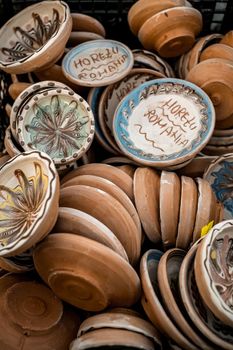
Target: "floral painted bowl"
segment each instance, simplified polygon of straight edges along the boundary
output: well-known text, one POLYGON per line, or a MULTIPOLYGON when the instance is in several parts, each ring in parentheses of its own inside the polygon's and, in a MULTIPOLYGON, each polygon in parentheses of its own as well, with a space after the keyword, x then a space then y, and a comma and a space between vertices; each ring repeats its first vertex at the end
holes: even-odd
POLYGON ((61 1, 43 1, 28 7, 9 20, 0 30, 0 68, 8 73, 21 74, 45 68, 54 64, 59 58, 63 54, 65 46, 70 34, 72 26, 72 21, 69 8, 67 4, 61 1))
POLYGON ((58 213, 59 185, 59 179, 54 165, 52 161, 46 154, 36 151, 23 153, 11 159, 0 168, 0 257, 6 257, 21 254, 31 247, 46 236, 50 232, 56 221, 58 213))
POLYGON ((36 149, 45 152, 52 158, 56 165, 62 165, 72 163, 83 155, 89 148, 93 140, 94 134, 94 118, 91 109, 84 99, 70 90, 62 89, 57 88, 45 91, 39 94, 36 94, 26 103, 21 112, 21 116, 18 120, 18 125, 17 134, 21 145, 26 151, 36 149))
POLYGON ((208 96, 199 88, 195 85, 183 80, 169 78, 167 79, 159 79, 150 81, 143 84, 129 93, 121 102, 116 110, 113 121, 113 133, 119 147, 125 155, 139 163, 150 166, 159 167, 166 167, 182 163, 193 158, 208 142, 213 133, 215 122, 215 113, 213 105, 208 96))

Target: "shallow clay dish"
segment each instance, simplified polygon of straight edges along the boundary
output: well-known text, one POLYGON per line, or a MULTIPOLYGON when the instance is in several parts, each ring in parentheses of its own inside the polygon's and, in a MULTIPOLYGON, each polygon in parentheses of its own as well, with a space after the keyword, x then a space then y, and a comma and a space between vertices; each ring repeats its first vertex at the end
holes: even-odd
POLYGON ((205 180, 201 178, 197 178, 198 198, 197 210, 196 214, 195 225, 194 224, 192 243, 196 242, 201 236, 201 231, 204 226, 208 224, 209 224, 213 219, 214 221, 216 200, 213 192, 209 183, 205 180))
POLYGON ((94 33, 98 34, 104 37, 105 37, 106 34, 105 29, 101 23, 95 18, 91 16, 81 13, 71 13, 72 21, 72 30, 75 31, 82 31, 94 33))
POLYGON ((232 327, 227 327, 220 321, 215 317, 203 302, 198 290, 195 279, 194 270, 194 261, 195 255, 199 244, 195 244, 189 251, 185 257, 183 261, 180 269, 179 278, 180 294, 184 305, 186 309, 189 316, 195 325, 199 330, 213 345, 213 350, 220 348, 228 350, 232 350, 233 340, 233 336, 232 327))
POLYGON ((175 324, 179 327, 185 336, 196 345, 201 349, 206 349, 213 350, 212 346, 208 345, 197 333, 193 327, 192 323, 182 304, 179 292, 179 273, 181 265, 185 255, 185 251, 175 248, 166 252, 161 258, 159 262, 158 269, 158 282, 161 293, 162 298, 167 310, 175 324))
POLYGON ((200 62, 208 59, 217 58, 225 59, 233 62, 233 48, 229 46, 223 44, 217 43, 218 44, 213 44, 204 49, 200 56, 200 62))
POLYGON ((160 292, 158 287, 157 274, 158 265, 161 257, 163 253, 157 250, 148 250, 143 256, 141 260, 140 267, 140 274, 142 286, 143 293, 141 301, 143 308, 151 322, 155 325, 158 330, 159 330, 169 338, 173 339, 176 343, 184 349, 190 350, 193 349, 199 349, 192 344, 189 340, 185 338, 172 321, 165 311, 159 299, 160 292))
POLYGON ((90 311, 100 311, 104 309, 108 306, 130 306, 136 302, 140 296, 140 281, 135 271, 124 259, 107 247, 99 243, 92 240, 67 233, 68 234, 54 234, 45 239, 41 244, 36 247, 33 256, 36 269, 39 274, 55 293, 63 300, 79 308, 90 311))
POLYGON ((21 82, 15 82, 17 83, 13 83, 9 86, 8 91, 9 94, 12 99, 15 100, 22 92, 23 91, 30 86, 31 86, 31 83, 21 82))
POLYGON ((141 246, 141 235, 139 230, 129 213, 121 203, 112 196, 103 191, 90 186, 80 185, 62 188, 60 195, 60 206, 69 207, 83 211, 93 216, 107 226, 116 236, 122 244, 125 249, 131 263, 135 264, 139 258, 141 246))
POLYGON ((228 32, 224 35, 224 36, 221 41, 221 44, 223 44, 233 47, 233 32, 232 30, 228 32))
POLYGON ((160 228, 159 211, 159 200, 160 180, 160 176, 153 169, 147 168, 139 168, 135 172, 133 181, 134 185, 134 192, 135 204, 144 230, 147 236, 152 242, 156 243, 161 240, 160 228))
POLYGON ((64 177, 61 182, 63 184, 67 181, 76 177, 76 176, 83 175, 92 175, 102 177, 112 182, 119 187, 127 194, 129 198, 133 201, 134 197, 133 192, 133 181, 131 177, 127 174, 121 170, 113 166, 105 164, 95 163, 91 163, 93 164, 88 164, 80 167, 71 172, 64 177))
POLYGON ((23 153, 11 159, 0 168, 1 173, 0 180, 1 184, 0 219, 1 224, 0 237, 0 256, 10 256, 22 253, 46 236, 50 232, 56 221, 58 212, 59 182, 58 176, 52 161, 46 154, 35 151, 33 152, 23 153))
POLYGON ((24 151, 20 145, 16 142, 13 136, 11 131, 10 126, 5 130, 5 132, 4 145, 7 152, 10 156, 11 157, 13 157, 20 154, 24 151))
POLYGON ((135 332, 125 330, 111 329, 105 328, 107 329, 95 330, 82 336, 76 340, 71 344, 70 350, 82 350, 99 348, 100 349, 119 349, 140 350, 138 349, 147 350, 155 350, 154 344, 151 340, 144 336, 135 332))
POLYGON ((103 40, 104 38, 104 37, 98 34, 90 32, 84 31, 75 31, 71 32, 69 39, 66 46, 71 47, 71 48, 83 43, 94 40, 103 40))
POLYGON ((133 66, 133 55, 130 49, 122 43, 117 41, 103 39, 105 40, 95 40, 81 44, 69 51, 64 58, 62 64, 62 68, 65 75, 70 81, 82 86, 92 87, 105 86, 120 80, 127 75, 133 66))
POLYGON ((117 253, 127 261, 128 261, 128 257, 126 253, 124 248, 118 239, 108 227, 94 217, 86 213, 76 209, 64 207, 60 207, 57 221, 53 229, 53 232, 60 233, 70 233, 85 237, 96 241, 105 245, 113 250, 117 253))
POLYGON ((30 271, 34 269, 34 266, 32 258, 32 250, 30 250, 19 255, 7 258, 0 257, 0 268, 6 271, 14 273, 22 273, 30 271))
POLYGON ((192 158, 207 144, 213 132, 215 121, 215 113, 212 103, 206 94, 196 86, 183 80, 168 78, 153 80, 145 83, 128 94, 118 106, 114 116, 113 127, 114 136, 118 145, 124 154, 139 163, 150 166, 163 167, 174 166, 192 158))
POLYGON ((180 180, 178 176, 174 173, 170 172, 162 171, 160 181, 159 207, 160 212, 161 232, 163 244, 166 249, 175 246, 176 242, 177 231, 179 215, 180 201, 180 180))
POLYGON ((134 166, 127 164, 123 165, 118 165, 117 168, 123 171, 127 174, 133 179, 136 168, 134 166))
POLYGON ((195 263, 194 265, 196 282, 201 296, 204 302, 217 318, 227 325, 231 327, 233 326, 232 296, 233 276, 231 268, 232 265, 231 256, 233 248, 233 221, 229 220, 215 225, 199 245, 195 258, 195 263))
POLYGON ((181 194, 180 205, 179 218, 178 231, 176 241, 176 247, 183 249, 188 249, 190 244, 192 240, 193 231, 195 222, 197 209, 197 202, 198 194, 197 187, 193 179, 182 175, 181 180, 181 194))
POLYGON ((202 16, 199 11, 191 7, 174 7, 159 12, 147 19, 140 29, 138 35, 140 41, 145 48, 155 50, 163 57, 176 57, 181 55, 188 51, 193 45, 195 41, 195 37, 198 35, 202 28, 202 16))
POLYGON ((129 164, 133 166, 139 166, 139 164, 128 158, 123 156, 114 156, 116 157, 111 157, 106 159, 102 161, 102 163, 110 165, 116 165, 129 164))
POLYGON ((36 4, 29 6, 9 20, 0 30, 0 40, 2 44, 0 48, 0 68, 9 73, 21 74, 29 72, 53 65, 63 53, 64 49, 72 28, 72 21, 68 5, 64 2, 60 1, 43 1, 36 4))
POLYGON ((231 189, 232 179, 233 159, 232 154, 227 154, 217 158, 209 165, 204 174, 204 179, 209 182, 216 196, 217 200, 224 204, 224 219, 233 219, 233 205, 232 194, 231 189))
POLYGON ((24 107, 21 112, 21 116, 18 120, 17 134, 21 145, 25 150, 37 149, 46 153, 51 157, 56 164, 62 165, 71 163, 80 158, 89 148, 92 142, 94 135, 94 118, 90 107, 83 98, 71 91, 63 89, 53 89, 39 94, 35 94, 24 107))
POLYGON ((191 162, 180 170, 179 174, 182 175, 188 176, 194 178, 198 177, 202 177, 205 171, 213 160, 217 157, 204 155, 205 156, 197 156, 194 158, 193 158, 191 162))

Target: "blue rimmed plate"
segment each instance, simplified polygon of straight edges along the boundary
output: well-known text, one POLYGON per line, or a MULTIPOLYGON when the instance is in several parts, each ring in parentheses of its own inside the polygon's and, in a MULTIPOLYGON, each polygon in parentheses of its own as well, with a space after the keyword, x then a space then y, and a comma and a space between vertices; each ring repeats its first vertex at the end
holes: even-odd
POLYGON ((147 82, 135 89, 125 97, 119 105, 115 113, 113 123, 113 132, 117 143, 121 150, 129 157, 142 164, 158 167, 166 167, 187 161, 192 158, 203 149, 208 142, 213 132, 215 123, 215 113, 213 105, 211 101, 204 91, 193 84, 179 79, 167 78, 169 79, 158 79, 147 82))

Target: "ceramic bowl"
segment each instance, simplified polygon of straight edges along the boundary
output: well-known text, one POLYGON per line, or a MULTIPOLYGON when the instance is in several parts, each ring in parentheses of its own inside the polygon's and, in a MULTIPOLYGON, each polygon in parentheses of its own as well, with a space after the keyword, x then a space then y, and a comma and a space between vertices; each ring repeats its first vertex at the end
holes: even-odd
POLYGON ((104 40, 104 37, 98 34, 86 31, 72 31, 71 33, 68 41, 67 44, 68 47, 72 48, 78 45, 89 41, 96 40, 104 40))
POLYGON ((218 43, 217 44, 213 44, 204 49, 200 56, 200 62, 208 59, 217 58, 225 59, 233 62, 233 48, 224 44, 218 43))
POLYGON ((128 257, 123 246, 113 232, 105 225, 94 217, 82 211, 76 209, 64 207, 60 207, 57 221, 53 229, 53 232, 58 233, 70 233, 75 234, 79 236, 83 236, 98 242, 110 248, 117 253, 127 261, 128 261, 128 257))
POLYGON ((231 30, 232 31, 227 32, 222 39, 221 42, 223 44, 233 47, 233 31, 231 30))
POLYGON ((205 61, 201 62, 191 69, 186 79, 197 85, 205 91, 209 96, 212 101, 215 108, 216 116, 216 121, 222 121, 230 117, 233 113, 233 102, 231 98, 233 90, 233 65, 232 61, 221 59, 220 58, 216 59, 212 58, 205 61))
POLYGON ((141 164, 163 168, 176 165, 191 159, 207 144, 213 132, 215 121, 215 113, 212 103, 206 94, 196 86, 187 82, 182 80, 169 78, 154 80, 145 83, 128 94, 118 106, 114 116, 113 125, 114 136, 119 147, 125 155, 141 164))
POLYGON ((231 144, 224 146, 218 145, 214 145, 208 144, 203 150, 204 154, 217 157, 220 156, 222 156, 226 154, 233 153, 233 144, 231 144))
POLYGON ((53 160, 55 164, 62 165, 71 163, 80 158, 89 148, 93 140, 94 134, 94 118, 90 108, 86 101, 81 97, 73 92, 65 89, 54 89, 47 91, 43 91, 40 95, 36 94, 30 99, 22 109, 18 123, 17 134, 21 145, 26 151, 34 149, 47 153, 53 160))
POLYGON ((31 247, 43 238, 50 232, 56 221, 58 213, 59 179, 54 165, 52 161, 46 154, 36 151, 23 153, 11 159, 1 167, 1 183, 0 220, 2 224, 0 232, 0 257, 16 255, 22 253, 31 247))
POLYGON ((231 327, 233 326, 232 295, 231 291, 233 281, 231 267, 231 254, 233 246, 233 230, 232 232, 233 220, 224 221, 214 226, 208 234, 204 238, 200 244, 199 244, 195 259, 195 263, 194 265, 196 281, 199 291, 205 303, 215 316, 225 324, 231 327))
POLYGON ((24 151, 22 147, 16 142, 13 136, 11 131, 10 126, 6 129, 5 133, 4 144, 4 145, 7 152, 10 156, 11 157, 13 157, 20 154, 24 151))
POLYGON ((128 164, 134 166, 139 166, 139 164, 128 158, 123 156, 114 156, 116 157, 111 157, 103 160, 102 163, 109 165, 121 165, 126 164, 126 165, 128 164))
POLYGON ((17 83, 13 83, 9 86, 8 91, 9 94, 12 99, 15 100, 24 90, 30 86, 31 86, 31 83, 19 82, 15 82, 17 83))
POLYGON ((233 143, 233 135, 231 136, 212 136, 208 144, 208 145, 221 146, 225 146, 232 145, 233 143))
POLYGON ((0 335, 0 345, 2 349, 9 349, 14 350, 19 349, 19 344, 24 344, 20 347, 24 350, 34 349, 37 350, 43 350, 55 348, 61 350, 68 347, 70 343, 74 338, 77 332, 80 322, 79 318, 76 312, 64 306, 61 302, 48 287, 34 280, 30 275, 20 275, 8 274, 0 278, 0 293, 1 297, 0 306, 1 304, 0 321, 1 326, 0 335))
POLYGON ((68 5, 64 2, 60 1, 43 1, 28 7, 20 12, 8 21, 0 30, 0 40, 2 44, 0 50, 0 68, 9 73, 20 74, 35 71, 44 67, 53 65, 63 53, 65 46, 70 34, 72 26, 72 21, 68 5))
POLYGON ((195 37, 198 35, 202 28, 202 16, 199 11, 191 7, 186 7, 174 7, 159 12, 148 19, 146 21, 139 30, 138 37, 140 41, 145 49, 151 49, 157 51, 160 56, 165 57, 176 57, 181 55, 188 51, 193 45, 195 41, 195 37))
POLYGON ((136 169, 135 166, 127 164, 123 165, 118 165, 117 168, 121 170, 127 174, 133 179, 134 175, 136 169))
POLYGON ((125 249, 131 264, 135 264, 138 260, 140 256, 141 242, 141 233, 129 213, 120 202, 106 192, 93 187, 82 185, 77 185, 61 189, 60 197, 60 206, 69 207, 83 211, 93 216, 107 226, 116 236, 122 244, 125 249))
POLYGON ((133 55, 130 49, 123 44, 117 41, 103 39, 105 40, 95 40, 81 44, 69 51, 64 58, 62 64, 62 68, 65 75, 70 81, 82 86, 92 87, 105 86, 120 80, 127 75, 133 66, 133 55))
POLYGON ((156 243, 161 242, 161 234, 159 213, 160 177, 153 169, 149 168, 139 168, 135 172, 133 180, 134 186, 134 190, 135 204, 144 230, 147 236, 151 242, 156 243))
POLYGON ((194 178, 198 177, 202 177, 205 171, 213 160, 217 157, 214 156, 210 156, 204 155, 206 156, 197 156, 194 158, 192 160, 189 164, 182 168, 179 172, 180 175, 188 176, 194 178))
POLYGON ((201 349, 207 349, 211 350, 212 346, 205 341, 204 338, 199 336, 199 334, 193 326, 192 322, 186 312, 181 299, 179 292, 179 273, 181 265, 185 255, 185 251, 175 248, 166 252, 162 257, 159 262, 158 269, 158 282, 160 290, 164 292, 161 294, 164 304, 168 313, 175 324, 177 324, 185 336, 197 346, 201 349))
POLYGON ((75 31, 82 31, 94 33, 98 34, 104 37, 106 36, 106 32, 105 29, 101 23, 95 18, 91 16, 81 13, 71 13, 72 21, 72 30, 75 31))
POLYGON ((8 272, 17 273, 23 273, 31 271, 34 269, 34 266, 32 258, 32 249, 29 250, 19 255, 7 258, 0 257, 0 268, 8 272))
POLYGON ((228 350, 232 349, 233 340, 232 327, 227 327, 220 321, 215 317, 204 303, 199 293, 196 283, 194 272, 194 261, 197 249, 198 249, 198 244, 195 244, 189 251, 185 257, 182 263, 179 274, 179 288, 181 297, 184 305, 193 323, 203 335, 209 341, 213 344, 212 347, 213 350, 220 348, 228 350))
POLYGON ((163 253, 161 251, 153 249, 146 252, 142 257, 140 265, 140 274, 143 292, 141 302, 145 312, 152 323, 162 333, 167 337, 171 339, 184 349, 190 350, 191 349, 199 349, 188 340, 179 330, 174 323, 173 323, 163 307, 160 298, 160 293, 158 285, 157 272, 160 259, 163 253))
POLYGON ((33 256, 36 270, 43 279, 60 298, 79 308, 90 311, 100 311, 104 309, 108 306, 130 306, 136 302, 140 296, 140 281, 135 271, 124 259, 107 247, 99 243, 92 240, 67 233, 68 234, 54 234, 49 236, 40 244, 35 248, 33 256))
POLYGON ((232 154, 227 154, 213 160, 212 162, 206 170, 204 174, 204 179, 209 182, 216 196, 217 200, 224 204, 224 219, 233 219, 233 205, 231 193, 231 180, 233 163, 233 159, 232 154))

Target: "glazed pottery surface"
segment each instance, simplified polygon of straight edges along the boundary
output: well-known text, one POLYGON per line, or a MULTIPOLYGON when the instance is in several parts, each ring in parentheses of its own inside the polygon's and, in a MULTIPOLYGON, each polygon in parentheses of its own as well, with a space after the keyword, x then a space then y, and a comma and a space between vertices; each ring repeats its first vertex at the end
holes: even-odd
POLYGON ((90 311, 100 311, 104 309, 108 306, 124 306, 128 307, 135 303, 140 296, 140 281, 135 271, 124 259, 107 247, 99 243, 92 240, 67 233, 68 234, 54 234, 45 239, 41 244, 36 247, 33 256, 36 269, 39 274, 55 293, 63 300, 82 309, 90 311))
POLYGON ((133 65, 133 55, 130 49, 120 42, 112 40, 95 40, 81 44, 69 51, 64 58, 62 64, 62 68, 65 75, 68 79, 77 84, 90 87, 105 86, 120 80, 129 73, 133 65))
POLYGON ((116 110, 113 122, 113 126, 114 136, 119 147, 127 156, 143 164, 160 167, 169 166, 184 162, 193 157, 207 144, 213 132, 215 120, 215 114, 213 106, 207 95, 196 86, 182 80, 175 79, 160 79, 147 82, 135 89, 125 97, 116 110))

